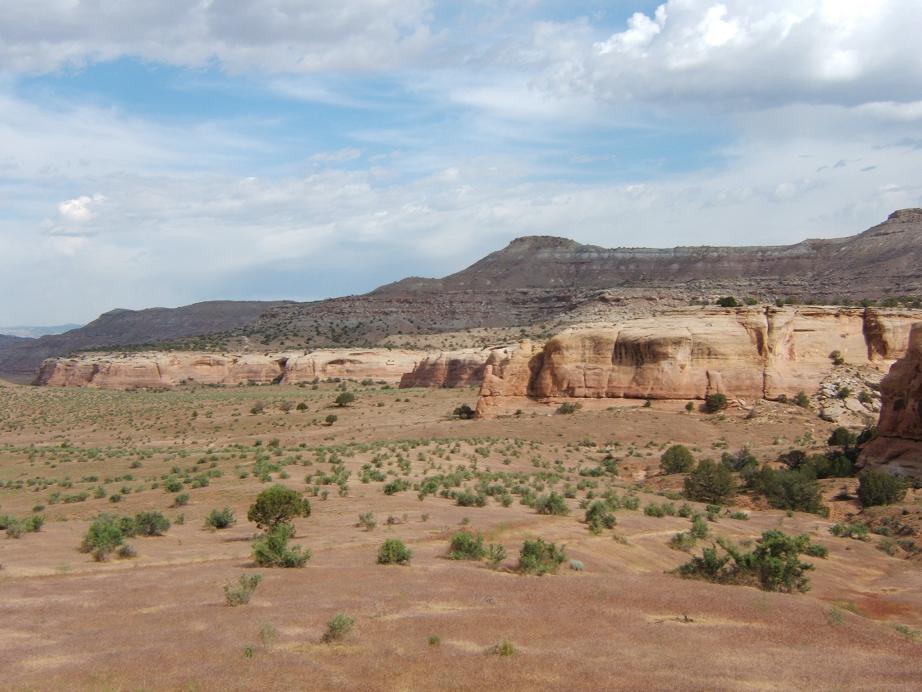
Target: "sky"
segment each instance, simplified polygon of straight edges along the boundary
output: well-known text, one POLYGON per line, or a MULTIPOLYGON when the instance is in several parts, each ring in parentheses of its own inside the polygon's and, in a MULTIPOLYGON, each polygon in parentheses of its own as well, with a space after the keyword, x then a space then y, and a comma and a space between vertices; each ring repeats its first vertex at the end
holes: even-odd
POLYGON ((83 323, 110 309, 181 305, 211 299, 315 299, 362 292, 408 275, 441 276, 462 268, 521 235, 559 235, 602 246, 757 245, 850 235, 880 222, 895 209, 922 205, 922 52, 918 48, 921 0, 481 0, 260 0, 1 0, 0 5, 0 324, 83 323))

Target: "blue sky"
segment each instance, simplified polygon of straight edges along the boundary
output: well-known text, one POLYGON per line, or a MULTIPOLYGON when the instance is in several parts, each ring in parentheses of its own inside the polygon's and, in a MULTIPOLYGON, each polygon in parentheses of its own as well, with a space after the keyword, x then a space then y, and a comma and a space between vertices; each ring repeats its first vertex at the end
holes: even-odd
POLYGON ((304 0, 267 0, 255 4, 218 0, 3 0, 0 11, 0 325, 88 321, 104 310, 182 304, 216 298, 314 299, 363 291, 407 275, 445 275, 525 234, 555 234, 605 246, 786 243, 855 233, 880 221, 895 208, 922 205, 922 63, 912 28, 922 25, 922 6, 897 0, 753 0, 641 2, 350 0, 334 4, 304 0))

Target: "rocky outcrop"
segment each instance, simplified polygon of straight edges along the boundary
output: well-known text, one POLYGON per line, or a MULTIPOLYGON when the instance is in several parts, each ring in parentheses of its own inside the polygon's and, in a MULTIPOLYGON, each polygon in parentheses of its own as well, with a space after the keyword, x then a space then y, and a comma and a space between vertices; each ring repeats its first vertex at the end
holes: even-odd
POLYGON ((479 406, 482 416, 502 408, 507 397, 556 398, 609 398, 702 399, 712 393, 723 393, 732 398, 749 399, 791 397, 801 390, 812 394, 834 367, 830 354, 838 350, 849 365, 885 368, 908 348, 908 322, 922 318, 922 312, 817 307, 753 308, 726 310, 712 308, 676 310, 650 318, 635 319, 605 327, 593 326, 566 330, 539 347, 527 342, 487 361, 479 406))
POLYGON ((441 352, 435 355, 428 356, 418 363, 414 369, 403 376, 400 382, 400 388, 417 387, 445 387, 450 388, 476 385, 482 382, 484 370, 489 357, 492 353, 491 349, 471 349, 467 350, 441 352))
POLYGON ((171 387, 186 383, 214 385, 262 384, 279 383, 295 384, 328 378, 367 379, 396 384, 428 354, 420 352, 384 349, 359 350, 331 349, 307 353, 215 354, 182 352, 170 353, 153 352, 130 354, 88 354, 77 357, 45 360, 35 384, 53 386, 122 389, 171 387))
POLYGON ((877 437, 866 444, 861 453, 861 463, 865 465, 884 467, 896 473, 922 478, 922 323, 912 325, 907 351, 901 359, 894 363, 881 383, 881 411, 877 429, 877 437))

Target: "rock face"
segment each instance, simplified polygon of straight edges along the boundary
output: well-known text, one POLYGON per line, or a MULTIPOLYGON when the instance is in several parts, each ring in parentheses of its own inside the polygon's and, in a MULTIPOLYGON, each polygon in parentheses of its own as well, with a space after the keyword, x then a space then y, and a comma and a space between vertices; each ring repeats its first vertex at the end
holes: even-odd
POLYGON ((907 352, 901 359, 895 362, 881 384, 881 411, 877 430, 879 435, 862 449, 861 464, 882 467, 901 474, 922 477, 922 323, 912 325, 907 352))
POLYGON ((491 349, 478 350, 470 349, 466 350, 442 352, 436 355, 428 356, 418 363, 412 371, 407 373, 401 378, 400 387, 460 387, 476 385, 482 382, 484 370, 489 357, 493 353, 491 349))
POLYGON ((838 350, 850 365, 884 368, 907 351, 909 323, 922 317, 922 312, 812 307, 677 310, 651 318, 635 319, 607 327, 572 328, 554 337, 541 347, 528 342, 492 355, 485 368, 479 410, 483 416, 504 406, 506 397, 701 399, 712 393, 725 393, 729 398, 748 399, 791 397, 801 390, 812 393, 834 368, 830 354, 838 350))
POLYGON ((342 349, 299 353, 243 354, 167 353, 156 352, 120 355, 108 354, 90 354, 73 358, 49 359, 43 363, 36 381, 37 385, 125 389, 170 387, 189 382, 212 385, 227 385, 283 383, 294 384, 332 377, 355 379, 370 379, 396 384, 428 354, 420 352, 382 349, 372 350, 351 350, 342 349))

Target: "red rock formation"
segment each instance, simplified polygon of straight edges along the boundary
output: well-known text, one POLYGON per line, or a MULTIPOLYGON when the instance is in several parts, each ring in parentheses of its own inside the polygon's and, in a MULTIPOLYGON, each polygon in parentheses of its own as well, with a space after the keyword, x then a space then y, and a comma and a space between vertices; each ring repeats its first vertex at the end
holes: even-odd
POLYGON ((833 367, 830 354, 839 350, 849 364, 882 367, 906 351, 909 322, 922 316, 908 311, 875 312, 871 310, 817 307, 760 308, 675 310, 652 318, 635 319, 607 327, 572 328, 552 338, 539 350, 529 343, 487 363, 479 408, 484 415, 502 406, 504 397, 702 399, 715 391, 743 399, 790 397, 802 390, 812 393, 833 367))
POLYGON ((403 375, 400 382, 400 388, 417 387, 445 387, 449 388, 476 385, 482 381, 484 369, 492 350, 472 350, 441 352, 434 356, 428 356, 418 363, 412 371, 403 375))
POLYGON ((908 348, 904 356, 893 364, 888 374, 881 382, 881 411, 877 431, 879 435, 862 449, 861 463, 865 465, 884 467, 894 472, 922 478, 922 322, 912 325, 908 348))

